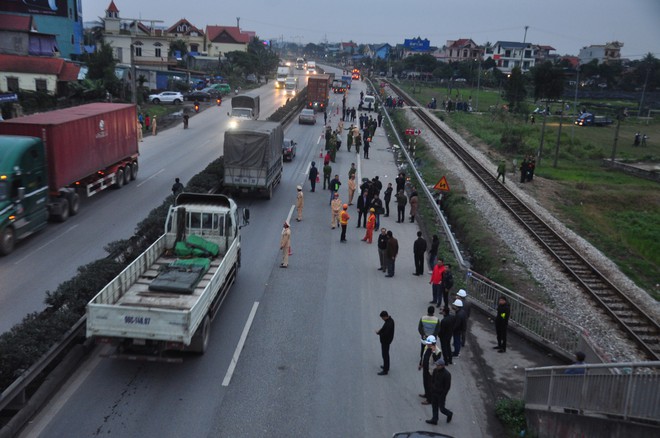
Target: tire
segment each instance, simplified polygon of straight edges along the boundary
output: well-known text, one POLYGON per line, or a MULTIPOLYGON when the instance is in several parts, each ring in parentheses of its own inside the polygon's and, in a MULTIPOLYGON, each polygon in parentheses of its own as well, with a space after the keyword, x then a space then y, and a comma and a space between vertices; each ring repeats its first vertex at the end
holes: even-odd
POLYGON ((59 199, 60 207, 60 214, 56 216, 56 220, 59 222, 65 222, 69 217, 70 208, 70 204, 68 200, 65 198, 61 198, 59 199))
POLYGON ((78 213, 80 206, 80 196, 76 193, 74 193, 70 196, 69 201, 69 212, 70 216, 74 216, 78 213))
POLYGON ((266 199, 271 200, 273 196, 273 184, 271 184, 267 190, 266 195, 266 199))
POLYGON ((156 98, 152 100, 152 103, 157 105, 160 104, 160 99, 156 98))
POLYGON ((134 162, 131 166, 131 180, 135 180, 137 179, 139 167, 138 162, 134 162))
POLYGON ((195 333, 191 341, 189 349, 193 352, 202 355, 207 351, 210 335, 210 319, 208 315, 206 315, 200 326, 195 333))
POLYGON ((131 176, 132 171, 130 165, 127 165, 124 169, 124 185, 126 185, 130 183, 132 181, 131 176))
POLYGON ((0 255, 7 255, 13 251, 15 244, 15 233, 13 227, 6 227, 2 232, 0 236, 0 255))
POLYGON ((181 100, 177 99, 176 98, 173 102, 174 105, 178 105, 181 104, 181 100))
POLYGON ((119 169, 116 173, 114 188, 116 189, 120 189, 124 184, 124 173, 123 169, 119 169))

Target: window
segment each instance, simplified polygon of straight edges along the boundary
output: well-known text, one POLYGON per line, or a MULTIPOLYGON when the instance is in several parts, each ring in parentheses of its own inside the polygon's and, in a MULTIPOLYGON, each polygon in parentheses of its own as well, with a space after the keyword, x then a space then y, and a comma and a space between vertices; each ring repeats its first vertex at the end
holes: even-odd
POLYGON ((119 47, 117 47, 115 53, 115 58, 121 62, 123 61, 123 48, 119 47))
POLYGON ((41 91, 46 92, 48 91, 47 82, 45 79, 35 79, 35 85, 36 91, 41 91))
POLYGON ((19 79, 15 77, 7 77, 7 90, 11 92, 18 92, 19 90, 19 79))
POLYGON ((135 46, 135 56, 140 57, 142 56, 142 47, 138 46, 135 46))
POLYGON ((155 55, 156 57, 160 57, 162 56, 161 54, 161 50, 163 50, 159 47, 155 48, 155 55))

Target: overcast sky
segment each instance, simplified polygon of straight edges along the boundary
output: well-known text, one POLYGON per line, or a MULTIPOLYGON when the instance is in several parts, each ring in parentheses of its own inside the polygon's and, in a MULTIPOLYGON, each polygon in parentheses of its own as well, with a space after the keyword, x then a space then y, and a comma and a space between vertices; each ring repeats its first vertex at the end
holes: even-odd
MULTIPOLYGON (((185 18, 198 28, 205 29, 206 25, 235 26, 239 16, 241 29, 254 31, 262 39, 278 39, 302 43, 338 42, 351 40, 357 43, 402 43, 404 39, 417 37, 428 38, 433 46, 443 46, 448 39, 471 38, 478 44, 512 41, 522 42, 528 25, 527 42, 555 47, 557 54, 577 55, 581 47, 617 40, 624 43, 621 57, 638 59, 650 52, 660 59, 660 0, 347 0, 242 0, 238 1, 218 0, 115 0, 121 17, 163 20, 162 25, 169 27, 181 18, 185 18)), ((84 21, 93 21, 103 16, 111 0, 82 0, 84 21)))

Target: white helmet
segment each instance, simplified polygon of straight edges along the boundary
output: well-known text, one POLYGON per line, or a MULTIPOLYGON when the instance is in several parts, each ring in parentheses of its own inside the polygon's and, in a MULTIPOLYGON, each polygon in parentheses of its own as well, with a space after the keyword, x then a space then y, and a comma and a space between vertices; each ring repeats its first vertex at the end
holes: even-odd
POLYGON ((425 344, 428 345, 436 344, 437 340, 435 336, 431 335, 427 337, 425 341, 425 344))
POLYGON ((459 307, 463 307, 463 303, 460 299, 456 299, 452 304, 454 306, 459 307))
POLYGON ((467 295, 466 291, 464 289, 460 289, 456 294, 458 296, 462 298, 466 297, 467 295))

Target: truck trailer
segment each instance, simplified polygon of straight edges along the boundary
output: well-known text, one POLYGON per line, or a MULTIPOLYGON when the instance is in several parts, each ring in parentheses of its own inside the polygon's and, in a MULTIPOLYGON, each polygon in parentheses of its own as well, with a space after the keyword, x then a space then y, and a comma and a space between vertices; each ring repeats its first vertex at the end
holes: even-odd
POLYGON ((258 191, 264 193, 267 199, 271 199, 274 187, 280 182, 283 168, 282 157, 283 129, 281 123, 265 121, 244 121, 236 128, 226 130, 224 138, 224 187, 235 192, 253 192, 258 191))
POLYGON ((257 120, 260 112, 260 96, 255 93, 248 93, 239 95, 232 97, 231 104, 232 110, 228 115, 237 119, 250 120, 257 120))
POLYGON ((309 76, 307 87, 307 108, 313 109, 317 112, 322 112, 326 110, 328 102, 330 84, 329 76, 326 74, 309 76))
POLYGON ((0 123, 0 254, 7 255, 13 250, 16 242, 46 227, 48 219, 62 222, 79 212, 81 194, 89 197, 107 188, 119 188, 135 179, 138 172, 138 154, 137 114, 135 104, 94 103, 85 105, 7 120, 0 123))
POLYGON ((112 344, 115 348, 107 357, 172 362, 181 362, 181 357, 168 356, 169 351, 190 351, 202 354, 208 349, 210 325, 235 280, 241 261, 241 245, 240 230, 248 221, 250 212, 244 208, 239 218, 239 210, 233 200, 223 195, 180 193, 168 211, 164 234, 108 284, 86 305, 86 336, 99 343, 112 344))

